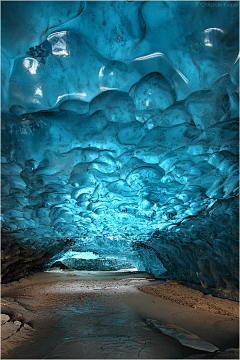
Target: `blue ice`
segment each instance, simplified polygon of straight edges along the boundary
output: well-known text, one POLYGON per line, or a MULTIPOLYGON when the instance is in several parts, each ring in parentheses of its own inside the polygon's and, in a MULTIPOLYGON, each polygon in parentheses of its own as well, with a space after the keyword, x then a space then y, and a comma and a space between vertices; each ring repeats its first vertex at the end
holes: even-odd
POLYGON ((238 201, 238 161, 239 109, 238 2, 218 2, 213 12, 209 2, 179 2, 175 1, 139 2, 57 2, 12 2, 2 1, 2 233, 31 248, 56 248, 55 261, 76 260, 115 259, 117 268, 126 265, 147 271, 157 277, 166 276, 210 286, 228 287, 230 283, 237 284, 238 201))

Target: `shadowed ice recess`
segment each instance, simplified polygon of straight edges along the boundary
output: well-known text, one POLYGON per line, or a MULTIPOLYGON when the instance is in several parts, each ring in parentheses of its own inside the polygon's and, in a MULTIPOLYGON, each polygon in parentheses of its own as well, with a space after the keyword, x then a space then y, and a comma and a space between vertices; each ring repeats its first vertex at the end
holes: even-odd
POLYGON ((57 262, 70 269, 116 270, 133 268, 148 272, 156 277, 164 276, 201 284, 205 287, 230 288, 238 285, 238 90, 239 67, 238 50, 238 2, 216 2, 214 10, 207 2, 124 2, 105 1, 95 2, 6 2, 2 1, 2 8, 2 261, 4 282, 21 277, 31 269, 44 263, 49 267, 57 262))

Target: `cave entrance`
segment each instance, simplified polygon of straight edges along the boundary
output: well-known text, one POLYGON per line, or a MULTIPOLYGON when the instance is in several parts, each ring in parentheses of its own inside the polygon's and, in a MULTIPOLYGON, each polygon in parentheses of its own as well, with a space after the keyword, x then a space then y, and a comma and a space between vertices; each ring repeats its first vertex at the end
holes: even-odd
MULTIPOLYGON (((129 253, 124 251, 115 253, 116 252, 101 253, 93 251, 74 251, 71 249, 66 252, 60 254, 52 258, 47 265, 46 269, 48 272, 57 271, 78 271, 90 273, 97 276, 97 274, 102 272, 109 273, 125 273, 129 273, 134 274, 142 272, 147 272, 138 254, 134 252, 129 253)), ((146 273, 145 277, 151 276, 146 273)))

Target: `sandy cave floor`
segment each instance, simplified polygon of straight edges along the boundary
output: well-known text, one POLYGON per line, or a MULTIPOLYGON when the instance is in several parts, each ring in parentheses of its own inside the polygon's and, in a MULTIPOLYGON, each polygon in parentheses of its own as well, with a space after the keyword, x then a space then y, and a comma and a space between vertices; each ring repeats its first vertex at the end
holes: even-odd
MULTIPOLYGON (((147 318, 155 319, 163 323, 179 326, 195 334, 216 346, 222 351, 231 348, 238 348, 239 340, 238 303, 234 301, 219 299, 188 288, 174 281, 164 282, 146 278, 146 274, 129 274, 96 272, 92 273, 82 272, 68 272, 64 271, 39 273, 9 284, 2 285, 2 314, 7 314, 11 317, 8 326, 16 326, 16 331, 2 341, 2 358, 11 359, 38 359, 42 358, 59 359, 83 359, 122 358, 169 359, 173 358, 178 359, 193 356, 200 358, 208 356, 202 351, 189 348, 180 344, 177 340, 150 327, 146 323, 147 318)), ((227 358, 237 358, 235 354, 227 358)))

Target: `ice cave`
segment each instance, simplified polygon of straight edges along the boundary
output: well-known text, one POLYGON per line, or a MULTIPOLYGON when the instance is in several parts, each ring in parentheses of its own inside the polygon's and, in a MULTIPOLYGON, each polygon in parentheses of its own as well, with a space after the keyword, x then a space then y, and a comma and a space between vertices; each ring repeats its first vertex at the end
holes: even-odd
POLYGON ((239 231, 239 1, 119 1, 1 1, 1 181, 2 226, 1 241, 2 316, 2 358, 162 358, 236 358, 238 339, 239 231), (46 307, 55 319, 55 325, 44 317, 46 307), (192 345, 199 341, 195 335, 210 345, 192 345), (201 305, 193 303, 196 296, 203 299, 201 305), (110 301, 114 296, 123 301, 114 304, 110 301), (100 317, 100 308, 105 305, 107 311, 100 317), (145 294, 137 289, 145 286, 145 294), (95 301, 99 289, 99 305, 95 301), (176 294, 183 294, 180 301, 176 294))

